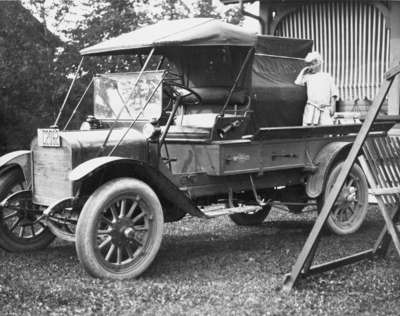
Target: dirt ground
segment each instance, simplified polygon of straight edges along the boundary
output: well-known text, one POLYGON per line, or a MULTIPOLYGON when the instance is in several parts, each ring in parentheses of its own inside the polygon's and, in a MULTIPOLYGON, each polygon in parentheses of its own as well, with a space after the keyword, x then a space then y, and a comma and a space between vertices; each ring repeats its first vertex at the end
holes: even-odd
MULTIPOLYGON (((238 227, 225 217, 208 220, 186 218, 176 223, 166 224, 164 239, 159 253, 150 269, 140 279, 124 281, 97 280, 88 276, 79 264, 73 244, 57 241, 48 249, 35 253, 12 254, 0 250, 0 314, 5 315, 167 315, 370 315, 400 315, 400 260, 392 249, 386 258, 363 262, 300 281, 298 288, 287 295, 280 290, 284 275, 290 270, 312 226, 316 215, 311 213, 306 216, 289 216, 281 211, 275 209, 263 226, 255 227, 238 227)), ((322 261, 370 247, 380 230, 383 223, 373 208, 362 228, 357 234, 347 237, 338 237, 325 231, 316 261, 322 261)))

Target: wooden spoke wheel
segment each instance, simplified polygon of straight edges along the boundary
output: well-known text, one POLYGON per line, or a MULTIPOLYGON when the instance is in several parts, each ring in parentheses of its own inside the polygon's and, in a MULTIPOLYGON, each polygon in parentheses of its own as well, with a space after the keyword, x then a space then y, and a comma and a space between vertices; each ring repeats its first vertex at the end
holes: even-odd
POLYGON ((248 213, 238 213, 230 215, 229 216, 232 221, 236 224, 242 226, 254 226, 262 224, 268 215, 271 209, 271 206, 265 206, 262 208, 254 212, 248 213))
MULTIPOLYGON (((0 207, 0 246, 6 250, 12 252, 19 252, 42 249, 46 247, 53 241, 55 237, 47 227, 42 222, 36 222, 36 219, 41 215, 41 211, 32 205, 32 196, 30 191, 25 191, 21 194, 18 194, 10 199, 5 207, 0 207)), ((25 189, 26 185, 24 177, 22 173, 19 169, 12 169, 0 176, 0 201, 14 193, 25 189)))
MULTIPOLYGON (((359 229, 363 222, 367 213, 368 207, 368 185, 364 174, 359 165, 354 164, 335 203, 327 220, 327 225, 332 232, 341 235, 345 235, 353 233, 359 229)), ((332 188, 338 176, 343 165, 343 162, 340 162, 332 169, 328 177, 325 190, 323 197, 325 199, 332 188)), ((320 211, 324 202, 320 198, 318 202, 320 211)))
POLYGON ((76 247, 79 259, 88 273, 95 277, 117 279, 135 278, 145 271, 155 258, 161 244, 164 222, 161 204, 153 190, 146 184, 139 180, 128 178, 118 178, 103 185, 95 191, 85 204, 79 217, 76 232, 76 247))

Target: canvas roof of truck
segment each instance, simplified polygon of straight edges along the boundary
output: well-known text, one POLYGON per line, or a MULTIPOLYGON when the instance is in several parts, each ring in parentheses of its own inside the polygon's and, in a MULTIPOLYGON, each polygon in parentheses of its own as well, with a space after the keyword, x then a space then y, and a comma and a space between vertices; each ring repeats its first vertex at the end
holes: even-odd
POLYGON ((312 41, 306 40, 283 38, 272 36, 261 36, 247 30, 242 27, 224 22, 220 20, 209 18, 188 18, 179 20, 161 21, 155 24, 143 27, 131 32, 125 33, 92 46, 86 48, 80 51, 82 55, 95 55, 122 54, 130 52, 134 50, 147 49, 155 47, 222 46, 255 47, 262 50, 266 47, 280 47, 279 52, 273 55, 281 55, 289 56, 284 53, 293 50, 298 51, 300 46, 302 53, 295 53, 293 57, 303 57, 304 51, 308 51, 312 45, 312 41))

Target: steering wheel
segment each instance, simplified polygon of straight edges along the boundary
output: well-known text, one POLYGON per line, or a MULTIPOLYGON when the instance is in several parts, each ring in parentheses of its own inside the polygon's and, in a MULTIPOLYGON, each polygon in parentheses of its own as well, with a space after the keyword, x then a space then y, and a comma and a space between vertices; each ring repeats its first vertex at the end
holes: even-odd
POLYGON ((182 84, 172 81, 166 80, 168 81, 164 81, 164 91, 169 98, 174 99, 175 99, 180 96, 183 103, 189 105, 193 105, 200 104, 202 101, 201 97, 198 93, 182 84))

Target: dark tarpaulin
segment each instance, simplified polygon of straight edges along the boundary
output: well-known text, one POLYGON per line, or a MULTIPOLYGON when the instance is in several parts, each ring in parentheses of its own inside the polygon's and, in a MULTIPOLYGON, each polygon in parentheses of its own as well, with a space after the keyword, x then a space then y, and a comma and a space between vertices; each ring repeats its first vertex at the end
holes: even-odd
POLYGON ((272 55, 292 57, 303 58, 312 50, 313 42, 312 40, 297 39, 293 38, 288 38, 272 36, 262 36, 258 35, 256 43, 256 52, 272 55))
POLYGON ((305 66, 305 62, 300 59, 264 55, 260 54, 256 54, 254 58, 252 72, 252 81, 253 93, 256 93, 254 108, 256 122, 258 127, 298 126, 302 124, 302 117, 306 100, 306 92, 305 87, 298 86, 293 83, 301 69, 305 66))

